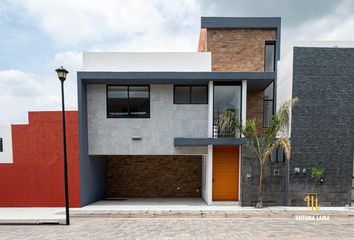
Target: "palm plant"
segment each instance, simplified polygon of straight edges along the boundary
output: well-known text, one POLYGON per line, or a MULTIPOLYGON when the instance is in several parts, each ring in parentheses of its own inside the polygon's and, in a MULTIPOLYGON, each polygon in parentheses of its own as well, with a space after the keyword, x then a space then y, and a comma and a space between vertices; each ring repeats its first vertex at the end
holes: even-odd
POLYGON ((235 132, 239 129, 246 139, 249 149, 253 151, 259 162, 259 168, 260 172, 259 177, 259 187, 257 208, 263 208, 263 191, 264 173, 266 162, 269 160, 272 153, 276 148, 281 147, 289 160, 291 152, 291 146, 290 141, 287 135, 287 132, 289 124, 289 112, 290 108, 299 98, 294 98, 284 103, 273 117, 265 133, 261 133, 258 131, 255 119, 247 120, 245 126, 242 126, 239 119, 234 115, 227 113, 223 117, 223 115, 218 119, 219 127, 223 130, 227 130, 235 132))
POLYGON ((240 123, 239 116, 234 112, 230 111, 226 111, 217 116, 216 123, 221 133, 221 135, 228 135, 232 137, 236 137, 236 134, 240 132, 240 127, 241 121, 240 123))

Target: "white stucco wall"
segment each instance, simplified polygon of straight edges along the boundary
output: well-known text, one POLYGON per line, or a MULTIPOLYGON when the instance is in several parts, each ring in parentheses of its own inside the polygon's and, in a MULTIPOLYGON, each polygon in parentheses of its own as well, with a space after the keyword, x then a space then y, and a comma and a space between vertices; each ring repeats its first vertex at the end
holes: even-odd
POLYGON ((5 163, 13 163, 13 159, 12 140, 12 135, 11 126, 9 125, 0 125, 0 138, 2 138, 3 144, 3 152, 0 152, 0 164, 5 163))
POLYGON ((188 71, 211 71, 211 53, 207 52, 158 52, 154 53, 152 52, 140 53, 102 52, 83 52, 83 71, 188 71))

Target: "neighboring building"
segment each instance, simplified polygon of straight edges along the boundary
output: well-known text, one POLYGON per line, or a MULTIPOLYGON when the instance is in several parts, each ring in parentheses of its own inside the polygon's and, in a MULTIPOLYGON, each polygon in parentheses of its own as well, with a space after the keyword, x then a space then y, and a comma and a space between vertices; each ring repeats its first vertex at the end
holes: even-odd
MULTIPOLYGON (((244 124, 247 119, 256 118, 258 129, 265 129, 274 112, 277 69, 277 64, 280 54, 280 18, 202 18, 199 53, 84 53, 83 71, 78 72, 80 150, 81 206, 106 198, 153 197, 202 197, 209 205, 216 201, 239 201, 244 205, 250 205, 257 201, 257 160, 241 146, 246 141, 240 134, 232 135, 228 132, 220 132, 216 121, 219 116, 226 112, 234 113, 244 124)), ((284 192, 273 186, 267 193, 276 200, 269 199, 269 204, 283 204, 284 192)), ((277 183, 285 177, 272 174, 268 175, 269 183, 277 183)))
POLYGON ((0 125, 0 164, 13 163, 13 159, 12 142, 11 126, 5 125, 0 125))
MULTIPOLYGON (((16 124, 5 128, 7 134, 3 135, 3 127, 0 128, 0 136, 3 142, 3 153, 7 153, 7 157, 11 155, 5 163, 0 152, 0 207, 57 207, 64 206, 64 179, 63 146, 61 112, 57 111, 51 111, 49 112, 30 112, 28 118, 28 124, 16 124)), ((80 207, 80 175, 78 136, 78 115, 77 111, 66 111, 67 126, 68 159, 69 177, 70 207, 80 207)))
POLYGON ((321 206, 342 206, 351 202, 352 181, 353 173, 354 131, 354 48, 324 47, 294 47, 293 78, 293 96, 299 97, 299 101, 292 111, 292 127, 291 134, 293 154, 290 163, 289 204, 293 206, 303 206, 304 195, 308 192, 318 192, 321 206), (311 176, 311 168, 321 166, 325 167, 324 183, 315 183, 311 176))

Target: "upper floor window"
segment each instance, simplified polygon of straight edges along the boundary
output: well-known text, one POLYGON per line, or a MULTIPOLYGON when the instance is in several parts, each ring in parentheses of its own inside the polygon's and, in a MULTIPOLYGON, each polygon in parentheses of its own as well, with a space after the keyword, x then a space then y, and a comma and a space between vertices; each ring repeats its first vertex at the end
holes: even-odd
POLYGON ((3 140, 4 139, 0 138, 0 152, 3 152, 3 140))
POLYGON ((275 71, 275 55, 276 45, 275 47, 276 42, 274 41, 266 41, 265 44, 265 52, 264 67, 264 71, 266 72, 270 72, 275 71))
POLYGON ((150 86, 124 86, 112 85, 107 87, 107 118, 150 118, 150 86))
POLYGON ((215 83, 214 86, 213 119, 213 138, 240 138, 240 133, 235 125, 241 121, 242 91, 242 86, 238 83, 215 83))
POLYGON ((268 127, 271 121, 274 114, 274 83, 272 82, 264 91, 263 96, 264 100, 263 105, 263 114, 264 127, 268 127))
POLYGON ((186 85, 188 86, 182 85, 175 85, 174 88, 174 104, 207 104, 208 102, 208 87, 203 85, 201 86, 194 86, 186 85))
POLYGON ((282 147, 277 147, 277 148, 273 150, 272 154, 270 156, 270 160, 273 162, 285 162, 286 160, 286 156, 284 151, 282 147))

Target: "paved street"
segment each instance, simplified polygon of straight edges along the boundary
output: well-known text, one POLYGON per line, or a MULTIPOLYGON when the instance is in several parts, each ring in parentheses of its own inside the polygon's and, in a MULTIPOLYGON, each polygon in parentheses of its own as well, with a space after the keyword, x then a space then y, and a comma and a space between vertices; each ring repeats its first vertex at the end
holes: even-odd
POLYGON ((0 239, 14 239, 18 240, 23 239, 71 239, 75 240, 86 239, 141 239, 145 240, 154 239, 250 239, 296 239, 300 240, 311 239, 354 239, 354 218, 347 217, 345 218, 333 218, 329 221, 321 222, 302 222, 287 218, 73 218, 71 226, 55 225, 46 225, 30 226, 26 225, 8 226, 4 225, 0 226, 0 239))

